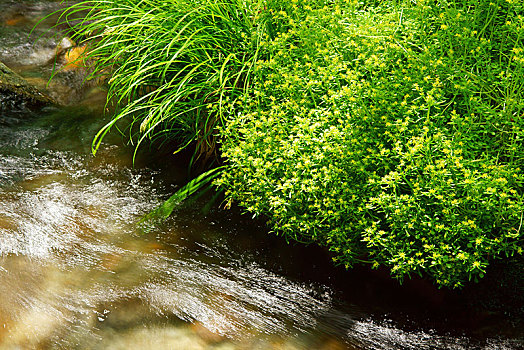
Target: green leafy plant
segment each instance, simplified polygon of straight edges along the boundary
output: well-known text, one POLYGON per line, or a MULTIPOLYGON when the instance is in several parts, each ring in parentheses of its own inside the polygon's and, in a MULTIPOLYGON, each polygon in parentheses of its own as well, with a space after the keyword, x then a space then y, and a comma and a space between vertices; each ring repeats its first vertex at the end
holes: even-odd
POLYGON ((524 8, 521 2, 479 0, 475 1, 420 1, 415 4, 384 1, 370 6, 349 2, 336 2, 314 7, 295 2, 304 19, 299 22, 288 20, 284 30, 265 46, 267 60, 259 60, 255 71, 257 79, 241 113, 234 115, 221 130, 223 137, 222 151, 229 164, 217 184, 225 188, 227 195, 251 212, 269 216, 275 231, 289 239, 326 246, 335 253, 334 261, 347 267, 359 262, 389 266, 393 275, 400 279, 413 274, 428 274, 441 286, 459 287, 467 280, 482 277, 491 258, 523 253, 524 173, 523 131, 524 125, 523 23, 524 8))
POLYGON ((217 155, 217 141, 226 166, 197 178, 147 218, 168 216, 176 203, 212 181, 226 191, 226 201, 235 200, 249 212, 268 216, 274 230, 288 239, 327 246, 334 254, 333 261, 349 267, 358 262, 389 266, 394 277, 401 279, 412 274, 429 275, 441 286, 460 287, 467 280, 482 277, 491 259, 523 253, 524 181, 524 101, 524 4, 514 0, 445 0, 387 1, 319 0, 315 1, 237 0, 90 0, 74 5, 61 18, 69 24, 75 18, 84 18, 72 26, 75 40, 88 45, 86 61, 93 63, 92 77, 109 75, 109 100, 118 106, 114 119, 97 134, 92 146, 95 153, 105 135, 122 120, 128 120, 130 138, 137 147, 146 140, 176 140, 182 149, 192 143, 205 159, 217 155))
MULTIPOLYGON (((205 172, 202 174, 196 177, 183 186, 174 194, 158 207, 141 218, 138 224, 146 229, 147 233, 147 228, 159 222, 166 220, 181 203, 198 192, 201 195, 212 189, 211 184, 221 173, 222 167, 217 167, 205 172)), ((217 192, 210 202, 213 203, 216 198, 221 192, 217 192)))

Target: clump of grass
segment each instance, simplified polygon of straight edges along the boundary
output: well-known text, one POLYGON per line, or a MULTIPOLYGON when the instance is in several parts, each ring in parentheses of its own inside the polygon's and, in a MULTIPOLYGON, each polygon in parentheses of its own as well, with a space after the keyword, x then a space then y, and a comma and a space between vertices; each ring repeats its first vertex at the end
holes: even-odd
MULTIPOLYGON (((201 174, 190 181, 154 210, 146 214, 139 220, 138 225, 144 233, 148 233, 153 226, 167 219, 178 206, 189 198, 195 200, 209 191, 213 189, 212 182, 221 175, 222 167, 216 167, 201 174), (198 195, 194 195, 198 192, 198 195)), ((218 190, 208 203, 208 204, 202 208, 202 213, 207 213, 220 194, 222 193, 218 190)))
POLYGON ((181 149, 192 143, 196 145, 197 153, 209 158, 216 153, 214 127, 223 122, 226 111, 232 108, 239 97, 250 85, 250 73, 257 56, 262 27, 256 15, 259 11, 258 4, 249 1, 229 0, 88 0, 71 6, 61 17, 63 22, 72 23, 70 32, 79 45, 88 45, 88 50, 84 59, 92 63, 90 78, 110 74, 108 100, 119 108, 112 120, 99 131, 93 142, 93 153, 97 151, 104 136, 122 120, 128 120, 130 141, 138 148, 145 140, 176 140, 181 149))

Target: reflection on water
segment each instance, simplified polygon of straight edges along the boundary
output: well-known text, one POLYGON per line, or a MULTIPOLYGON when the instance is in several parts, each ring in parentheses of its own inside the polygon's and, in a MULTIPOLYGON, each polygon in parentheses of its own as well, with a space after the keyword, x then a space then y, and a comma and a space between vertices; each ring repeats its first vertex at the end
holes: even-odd
MULTIPOLYGON (((144 166, 133 169, 130 150, 116 145, 122 140, 105 145, 95 159, 89 153, 91 137, 104 121, 98 114, 84 108, 41 111, 38 115, 5 113, 0 119, 0 348, 19 349, 347 349, 513 349, 523 345, 523 332, 512 332, 522 340, 498 339, 491 335, 474 338, 421 327, 402 327, 365 303, 358 306, 342 299, 336 288, 308 276, 315 267, 316 251, 308 248, 288 246, 275 239, 269 239, 257 224, 217 209, 206 217, 193 208, 180 208, 164 226, 146 236, 140 234, 133 225, 139 217, 153 208, 174 190, 161 172, 144 166), (301 271, 290 272, 292 265, 301 271)), ((59 6, 57 2, 7 1, 0 5, 4 22, 0 48, 0 58, 32 57, 29 50, 36 50, 25 35, 8 36, 10 26, 26 28, 40 15, 59 6)), ((350 289, 363 295, 370 293, 364 282, 355 282, 350 289)), ((34 72, 40 61, 30 61, 34 72)), ((39 72, 45 78, 45 68, 39 72)))

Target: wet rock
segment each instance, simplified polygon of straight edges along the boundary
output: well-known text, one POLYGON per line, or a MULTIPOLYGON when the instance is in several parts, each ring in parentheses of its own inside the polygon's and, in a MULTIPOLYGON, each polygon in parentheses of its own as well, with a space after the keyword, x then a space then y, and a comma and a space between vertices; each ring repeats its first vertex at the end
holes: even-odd
POLYGON ((178 328, 174 327, 153 327, 147 328, 137 327, 136 329, 132 329, 122 333, 116 333, 112 336, 108 334, 104 337, 103 342, 96 349, 115 349, 113 350, 123 349, 127 350, 132 349, 156 349, 161 350, 182 349, 203 350, 208 348, 206 343, 188 329, 183 327, 178 328))
MULTIPOLYGON (((41 343, 51 336, 61 323, 61 321, 64 317, 62 315, 53 313, 53 310, 40 309, 36 308, 28 311, 19 318, 12 327, 8 326, 6 327, 9 332, 9 343, 16 345, 11 348, 18 349, 37 349, 41 343)), ((1 344, 3 349, 4 344, 1 344)))
POLYGON ((191 330, 203 340, 207 343, 215 344, 224 341, 225 339, 224 337, 211 331, 205 327, 202 323, 198 322, 195 322, 190 326, 191 330))
POLYGON ((22 15, 17 13, 18 14, 14 14, 8 18, 7 17, 4 21, 4 24, 7 26, 18 26, 18 25, 27 23, 28 21, 26 17, 22 15))
MULTIPOLYGON (((84 77, 79 76, 68 76, 62 73, 68 73, 68 75, 73 75, 74 72, 59 72, 59 74, 49 81, 50 80, 40 77, 29 77, 25 80, 54 100, 58 104, 64 106, 69 106, 81 103, 83 98, 84 92, 82 86, 78 81, 84 77)), ((100 106, 92 104, 87 108, 94 108, 100 106)), ((99 109, 103 108, 103 103, 102 105, 99 109)), ((92 102, 96 104, 96 101, 92 102)))
POLYGON ((97 306, 95 322, 92 326, 94 326, 106 332, 110 330, 116 332, 123 332, 143 324, 154 323, 159 323, 166 320, 165 319, 152 313, 152 311, 147 303, 138 298, 122 298, 115 301, 101 303, 97 306))
POLYGON ((40 91, 33 86, 2 63, 0 61, 0 110, 23 110, 27 108, 47 106, 56 104, 56 102, 50 97, 40 91))
POLYGON ((56 49, 56 55, 59 55, 66 52, 67 50, 71 49, 76 45, 74 41, 71 39, 67 37, 63 37, 58 45, 56 49))
POLYGON ((64 69, 67 70, 73 70, 79 68, 85 68, 86 65, 85 60, 85 56, 87 48, 84 44, 84 46, 75 46, 66 51, 64 55, 65 64, 64 69))

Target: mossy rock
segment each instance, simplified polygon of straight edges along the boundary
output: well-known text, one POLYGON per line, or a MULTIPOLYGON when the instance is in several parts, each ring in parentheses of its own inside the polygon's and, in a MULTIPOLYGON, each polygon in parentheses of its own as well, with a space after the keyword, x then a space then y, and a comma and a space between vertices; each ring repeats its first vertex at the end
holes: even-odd
POLYGON ((0 61, 0 110, 10 109, 11 110, 20 110, 57 104, 53 99, 45 94, 29 83, 2 63, 0 61))

